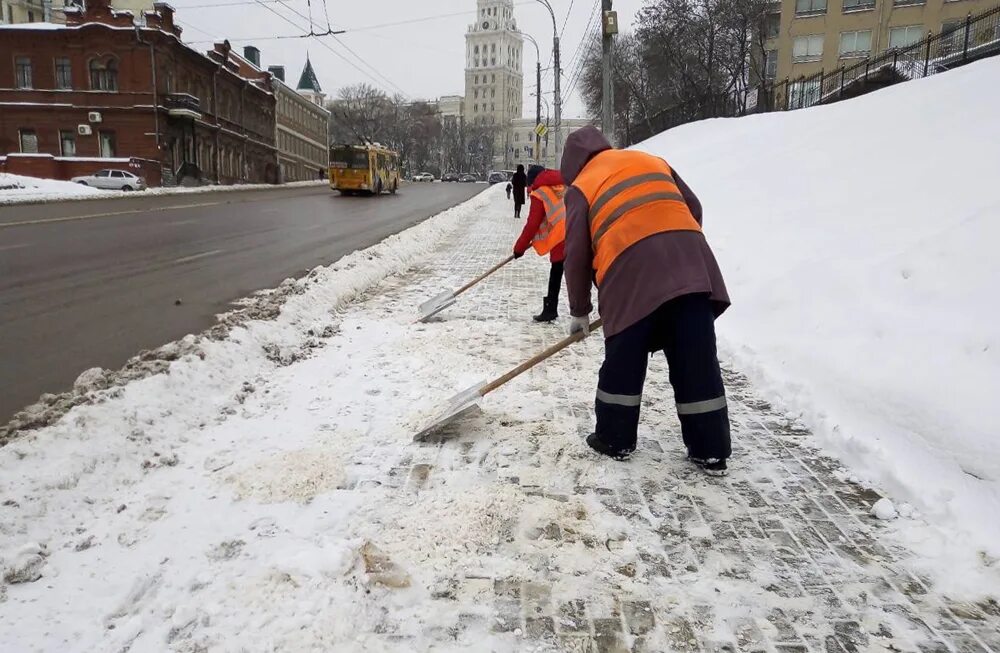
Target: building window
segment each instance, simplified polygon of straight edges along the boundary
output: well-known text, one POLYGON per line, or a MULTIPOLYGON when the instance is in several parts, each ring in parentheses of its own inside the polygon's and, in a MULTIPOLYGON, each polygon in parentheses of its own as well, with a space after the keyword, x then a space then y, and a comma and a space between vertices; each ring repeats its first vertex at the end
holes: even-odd
POLYGON ((868 30, 862 31, 841 32, 840 49, 840 55, 842 58, 863 57, 868 55, 871 51, 872 31, 868 30))
POLYGON ((796 0, 796 15, 803 16, 825 14, 827 9, 827 0, 796 0))
POLYGON ((15 84, 16 88, 25 89, 32 89, 32 69, 31 60, 27 57, 15 57, 15 84))
POLYGON ((947 21, 942 24, 941 37, 939 48, 939 55, 946 56, 964 48, 965 36, 965 19, 956 19, 947 21))
POLYGON ((876 3, 875 0, 843 0, 843 11, 846 13, 854 11, 870 10, 874 8, 876 3))
POLYGON ((73 131, 65 130, 60 132, 60 152, 62 157, 72 157, 76 156, 76 133, 73 131))
POLYGON ((765 19, 765 38, 769 39, 776 38, 780 35, 781 17, 781 13, 770 13, 765 19))
POLYGON ((793 62, 798 63, 817 61, 822 59, 824 34, 799 37, 795 38, 793 45, 793 62))
POLYGON ((926 0, 893 0, 895 6, 921 5, 926 4, 926 0))
POLYGON ((912 26, 900 27, 890 29, 888 49, 898 48, 902 49, 913 45, 921 41, 924 32, 922 24, 912 26))
POLYGON ((821 89, 821 83, 819 79, 806 82, 796 82, 791 84, 789 88, 789 106, 792 108, 803 108, 812 106, 819 101, 821 89))
POLYGON ((117 62, 113 59, 109 59, 104 61, 96 60, 92 60, 90 64, 90 85, 92 90, 109 91, 114 92, 118 90, 117 73, 117 62))
POLYGON ((56 89, 72 89, 72 74, 70 59, 61 57, 55 59, 55 67, 56 89))
POLYGON ((115 133, 111 131, 100 131, 99 136, 100 153, 98 154, 103 158, 112 158, 116 156, 116 142, 115 133))
POLYGON ((38 141, 36 132, 32 129, 20 129, 19 134, 20 152, 27 154, 34 154, 38 153, 38 141))
POLYGON ((769 81, 776 79, 777 75, 778 59, 778 50, 768 50, 765 54, 765 71, 764 78, 769 81))

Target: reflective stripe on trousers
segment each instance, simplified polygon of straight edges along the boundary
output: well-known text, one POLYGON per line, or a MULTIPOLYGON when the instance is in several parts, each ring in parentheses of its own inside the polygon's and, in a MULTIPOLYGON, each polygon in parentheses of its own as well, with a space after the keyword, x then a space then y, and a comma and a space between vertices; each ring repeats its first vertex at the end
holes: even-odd
POLYGON ((714 399, 704 401, 687 403, 676 403, 677 415, 697 415, 715 412, 727 408, 727 400, 725 396, 721 396, 714 399))
POLYGON ((616 405, 626 407, 638 407, 641 405, 642 395, 625 395, 608 393, 598 389, 596 395, 597 400, 610 405, 616 405))

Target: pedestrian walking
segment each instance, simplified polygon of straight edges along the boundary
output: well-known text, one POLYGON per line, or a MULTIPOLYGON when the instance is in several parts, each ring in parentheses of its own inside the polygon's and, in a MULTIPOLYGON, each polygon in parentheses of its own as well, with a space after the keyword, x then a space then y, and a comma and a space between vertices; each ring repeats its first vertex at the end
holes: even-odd
POLYGON ((508 182, 508 183, 505 190, 506 192, 507 199, 510 200, 512 195, 512 183, 508 182))
POLYGON ((514 246, 514 257, 520 259, 531 246, 539 256, 549 255, 551 263, 547 294, 543 299, 542 312, 532 318, 537 322, 552 322, 558 318, 558 303, 564 270, 566 225, 563 198, 565 187, 561 173, 556 170, 545 169, 540 166, 531 166, 525 178, 530 189, 530 210, 526 224, 514 246))
POLYGON ((521 217, 521 208, 525 202, 525 193, 527 185, 527 179, 524 166, 522 164, 518 164, 516 171, 511 180, 512 190, 514 205, 514 216, 516 219, 521 217))
POLYGON ((605 359, 600 372, 595 406, 596 428, 586 441, 597 452, 622 461, 635 451, 642 395, 649 353, 663 351, 667 357, 683 439, 689 460, 711 475, 725 475, 732 448, 727 403, 717 355, 714 321, 731 305, 721 271, 702 231, 702 207, 696 195, 665 160, 638 151, 614 150, 597 128, 587 126, 568 137, 560 170, 569 187, 564 195, 567 218, 565 273, 572 317, 570 332, 588 332, 592 282, 598 287, 599 310, 605 331, 605 359))

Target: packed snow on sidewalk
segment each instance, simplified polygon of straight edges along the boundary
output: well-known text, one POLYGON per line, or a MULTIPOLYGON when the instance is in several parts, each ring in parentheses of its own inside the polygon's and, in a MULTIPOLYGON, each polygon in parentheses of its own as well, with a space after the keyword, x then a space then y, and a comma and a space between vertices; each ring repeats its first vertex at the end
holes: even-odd
POLYGON ((44 179, 4 173, 0 173, 0 205, 24 202, 54 201, 85 198, 111 194, 110 193, 71 182, 58 180, 44 179))
POLYGON ((727 351, 772 399, 799 413, 806 424, 818 431, 858 476, 872 481, 954 529, 950 542, 924 542, 928 549, 971 545, 1000 556, 1000 305, 997 301, 1000 267, 995 248, 1000 240, 1000 123, 995 115, 1000 102, 1000 57, 948 73, 901 85, 851 101, 803 111, 697 123, 670 131, 637 146, 669 159, 701 197, 706 209, 706 228, 729 284, 734 306, 719 324, 727 351))
POLYGON ((1000 607, 985 597, 1000 584, 993 569, 959 597, 944 597, 929 577, 913 575, 914 558, 885 524, 939 532, 901 506, 891 523, 870 516, 882 497, 841 480, 800 423, 768 407, 729 365, 725 371, 738 453, 729 479, 708 479, 685 460, 663 357, 652 360, 637 456, 626 465, 599 458, 581 440, 592 426, 593 391, 604 343, 597 336, 578 344, 485 398, 482 414, 455 425, 440 441, 417 444, 411 438, 453 393, 509 368, 564 337, 566 322, 541 326, 530 321, 548 273, 546 262, 530 255, 508 266, 429 324, 413 324, 417 304, 445 289, 455 288, 508 254, 519 226, 499 185, 453 210, 266 295, 258 314, 272 318, 228 327, 221 339, 194 336, 166 348, 161 374, 109 388, 107 375, 87 372, 79 381, 94 397, 52 426, 25 434, 0 450, 0 651, 264 652, 291 651, 612 651, 845 650, 999 650, 1000 607), (266 301, 279 296, 284 303, 277 313, 266 301))

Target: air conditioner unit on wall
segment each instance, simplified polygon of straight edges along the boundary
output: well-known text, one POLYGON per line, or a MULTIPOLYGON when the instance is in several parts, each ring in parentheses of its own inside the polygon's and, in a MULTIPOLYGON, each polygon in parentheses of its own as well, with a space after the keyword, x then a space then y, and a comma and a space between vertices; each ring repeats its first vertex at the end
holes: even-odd
POLYGON ((102 116, 100 112, 88 112, 88 118, 89 122, 94 123, 102 123, 102 116))
POLYGON ((92 134, 92 130, 90 125, 84 124, 80 124, 78 127, 78 134, 82 136, 88 136, 92 134))

